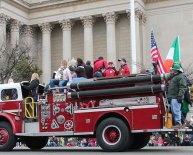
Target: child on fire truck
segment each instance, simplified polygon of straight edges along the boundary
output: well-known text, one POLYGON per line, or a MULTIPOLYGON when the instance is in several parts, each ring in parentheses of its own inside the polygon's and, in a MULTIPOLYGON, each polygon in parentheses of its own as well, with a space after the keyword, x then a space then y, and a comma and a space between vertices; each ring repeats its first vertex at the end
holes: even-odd
POLYGON ((117 75, 118 73, 113 63, 114 62, 108 62, 108 68, 103 72, 103 76, 106 77, 113 77, 117 75))

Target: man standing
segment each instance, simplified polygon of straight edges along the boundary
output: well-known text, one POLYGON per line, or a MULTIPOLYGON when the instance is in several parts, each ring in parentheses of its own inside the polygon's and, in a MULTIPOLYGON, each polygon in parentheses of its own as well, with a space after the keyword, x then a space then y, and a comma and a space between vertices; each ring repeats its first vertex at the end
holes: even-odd
POLYGON ((118 74, 119 76, 123 76, 130 75, 130 71, 128 65, 126 63, 126 59, 124 58, 119 59, 118 60, 120 63, 120 68, 118 74))
POLYGON ((174 128, 180 128, 181 126, 181 107, 182 101, 184 97, 185 92, 187 88, 186 80, 181 67, 180 64, 176 63, 174 63, 171 70, 173 70, 170 72, 172 72, 169 78, 168 85, 168 92, 167 96, 170 102, 171 106, 171 110, 173 115, 174 123, 174 128))

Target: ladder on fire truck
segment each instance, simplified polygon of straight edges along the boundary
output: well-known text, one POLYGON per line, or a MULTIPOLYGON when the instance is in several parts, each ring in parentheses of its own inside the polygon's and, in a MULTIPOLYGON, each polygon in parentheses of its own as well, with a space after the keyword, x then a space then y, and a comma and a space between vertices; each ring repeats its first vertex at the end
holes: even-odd
POLYGON ((33 119, 37 118, 37 107, 35 102, 34 101, 33 97, 27 97, 26 99, 25 97, 24 104, 24 112, 25 118, 29 119, 33 119))

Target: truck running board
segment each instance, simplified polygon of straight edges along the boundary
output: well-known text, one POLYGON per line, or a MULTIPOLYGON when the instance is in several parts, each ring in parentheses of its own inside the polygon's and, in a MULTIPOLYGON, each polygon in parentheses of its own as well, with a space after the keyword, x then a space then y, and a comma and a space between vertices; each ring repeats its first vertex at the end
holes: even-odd
POLYGON ((151 132, 174 132, 178 131, 185 132, 193 132, 193 129, 183 129, 185 128, 181 129, 174 129, 170 128, 172 129, 166 128, 162 129, 151 129, 137 130, 131 130, 131 133, 136 133, 151 132))
POLYGON ((44 132, 30 133, 16 133, 16 136, 26 136, 35 137, 50 136, 73 136, 74 134, 74 132, 72 131, 68 131, 64 132, 44 132))

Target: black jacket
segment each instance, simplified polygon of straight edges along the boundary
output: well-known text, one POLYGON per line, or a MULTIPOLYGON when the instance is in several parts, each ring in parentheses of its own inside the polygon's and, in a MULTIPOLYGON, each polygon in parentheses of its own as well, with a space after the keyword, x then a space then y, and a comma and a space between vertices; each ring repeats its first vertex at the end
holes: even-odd
POLYGON ((23 85, 23 88, 29 91, 29 94, 28 95, 33 97, 38 95, 38 92, 39 80, 35 79, 31 81, 29 86, 27 86, 23 85))
POLYGON ((84 66, 85 68, 86 75, 88 79, 93 78, 93 67, 89 65, 86 65, 84 66))
POLYGON ((187 76, 185 75, 186 82, 187 84, 187 88, 184 95, 184 99, 188 104, 192 105, 191 97, 189 89, 189 86, 190 88, 192 84, 191 83, 187 76))

